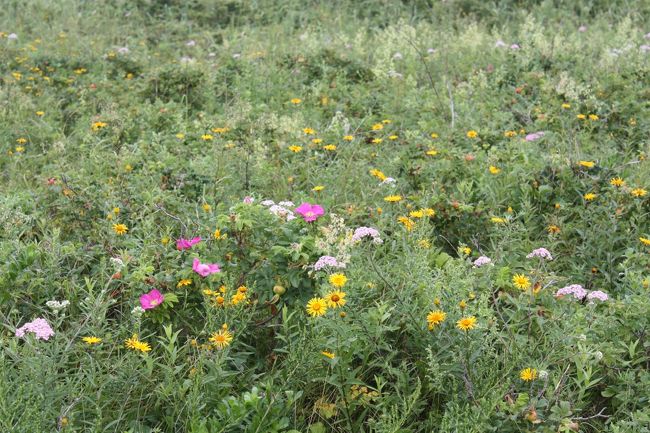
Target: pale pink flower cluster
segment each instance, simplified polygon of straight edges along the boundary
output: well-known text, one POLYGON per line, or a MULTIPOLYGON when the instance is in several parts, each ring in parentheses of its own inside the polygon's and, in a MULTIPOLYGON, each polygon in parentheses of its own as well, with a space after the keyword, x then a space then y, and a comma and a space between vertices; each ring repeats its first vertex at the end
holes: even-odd
POLYGON ((313 266, 314 270, 318 271, 323 269, 327 267, 334 268, 345 268, 346 266, 345 264, 340 262, 334 257, 325 255, 319 258, 317 262, 313 266))
POLYGON ((607 301, 609 298, 607 294, 599 290, 588 292, 582 286, 577 284, 572 284, 574 285, 567 286, 558 290, 555 296, 558 297, 565 295, 573 295, 574 298, 578 300, 582 300, 586 298, 588 300, 592 303, 596 300, 603 302, 607 301))
POLYGON ((352 238, 353 242, 359 242, 365 237, 371 237, 374 244, 379 244, 384 243, 380 237, 380 233, 376 229, 369 227, 358 227, 354 232, 352 238))
POLYGON ((553 258, 551 254, 547 249, 543 248, 539 248, 534 250, 529 254, 526 257, 530 259, 531 258, 537 257, 542 258, 548 260, 553 260, 553 258))
MULTIPOLYGON (((509 45, 502 40, 500 39, 496 41, 495 46, 497 48, 507 47, 509 45)), ((519 44, 513 43, 508 47, 513 50, 517 50, 521 48, 519 44)))
POLYGON ((492 262, 490 258, 486 256, 481 256, 475 260, 472 267, 479 268, 485 265, 492 264, 492 262))
POLYGON ((568 295, 572 295, 576 299, 580 300, 584 299, 587 295, 587 291, 579 284, 571 284, 573 285, 566 286, 558 290, 555 295, 557 297, 568 295))
POLYGON ((545 135, 545 132, 541 131, 533 133, 532 133, 525 136, 525 140, 529 142, 535 141, 541 138, 545 135))
POLYGON ((29 332, 34 333, 37 339, 45 340, 49 340, 50 337, 54 335, 54 332, 47 321, 42 318, 38 318, 30 322, 26 323, 15 331, 15 335, 20 338, 24 337, 25 333, 29 332))
POLYGON ((596 299, 602 302, 604 302, 608 300, 608 295, 600 290, 590 292, 587 296, 587 299, 593 302, 596 299))

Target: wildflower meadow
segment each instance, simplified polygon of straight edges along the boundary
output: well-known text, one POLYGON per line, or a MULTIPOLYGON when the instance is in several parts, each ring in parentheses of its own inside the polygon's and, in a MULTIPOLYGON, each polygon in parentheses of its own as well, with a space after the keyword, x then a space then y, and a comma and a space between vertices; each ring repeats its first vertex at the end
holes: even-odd
POLYGON ((0 432, 379 433, 650 432, 650 3, 636 0, 500 0, 250 0, 3 0, 0 23, 0 432))

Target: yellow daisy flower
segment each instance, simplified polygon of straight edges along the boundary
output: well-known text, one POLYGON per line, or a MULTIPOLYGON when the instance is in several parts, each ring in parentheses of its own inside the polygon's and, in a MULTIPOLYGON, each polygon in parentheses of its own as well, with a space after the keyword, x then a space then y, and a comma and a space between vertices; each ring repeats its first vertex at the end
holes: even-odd
POLYGON ((339 288, 343 287, 346 283, 347 282, 347 278, 344 274, 338 273, 336 273, 329 276, 329 282, 335 287, 339 288))
POLYGON ((327 302, 324 298, 316 297, 310 300, 307 304, 306 310, 309 315, 313 317, 318 317, 322 316, 326 313, 327 309, 327 302))
POLYGON ((522 274, 515 274, 512 278, 513 285, 518 288, 524 290, 528 289, 531 285, 531 283, 528 277, 522 274))
POLYGON ((233 334, 228 331, 226 326, 217 332, 212 333, 211 337, 209 339, 210 342, 219 349, 223 349, 228 346, 229 346, 233 339, 233 334))
POLYGON ((343 307, 347 302, 345 298, 346 293, 339 290, 328 293, 325 297, 328 304, 328 307, 335 308, 343 307))
POLYGON ((459 320, 458 320, 456 324, 457 328, 461 330, 466 332, 473 329, 476 325, 476 320, 477 320, 475 316, 466 316, 468 317, 463 317, 459 320))
POLYGON ((532 381, 536 379, 538 377, 538 373, 536 369, 532 368, 527 368, 522 370, 521 369, 520 375, 519 375, 521 379, 528 382, 528 381, 532 381))
POLYGON ((430 311, 427 316, 428 329, 431 330, 437 325, 438 325, 445 321, 446 317, 446 313, 440 310, 433 310, 435 311, 430 311))
POLYGON ((82 340, 89 345, 99 344, 102 340, 101 338, 94 336, 85 336, 87 337, 83 337, 82 340))

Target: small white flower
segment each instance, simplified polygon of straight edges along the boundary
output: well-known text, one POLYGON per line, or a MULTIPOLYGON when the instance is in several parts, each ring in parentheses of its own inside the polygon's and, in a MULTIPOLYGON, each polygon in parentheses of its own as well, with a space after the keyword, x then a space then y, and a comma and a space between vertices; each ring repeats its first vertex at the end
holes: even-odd
POLYGON ((197 43, 193 40, 191 40, 186 43, 187 48, 188 47, 194 47, 196 44, 197 43))
POLYGON ((402 74, 397 72, 393 70, 391 70, 387 72, 387 75, 391 78, 395 78, 399 79, 403 78, 403 76, 402 74))
POLYGON ((51 300, 46 302, 46 305, 56 313, 66 308, 70 303, 68 300, 65 300, 60 302, 55 300, 51 300))
POLYGON ((539 378, 543 380, 546 380, 548 377, 548 372, 545 370, 540 370, 538 373, 539 378))
POLYGON ((7 38, 10 40, 16 40, 18 39, 18 35, 16 33, 12 33, 7 36, 7 38))

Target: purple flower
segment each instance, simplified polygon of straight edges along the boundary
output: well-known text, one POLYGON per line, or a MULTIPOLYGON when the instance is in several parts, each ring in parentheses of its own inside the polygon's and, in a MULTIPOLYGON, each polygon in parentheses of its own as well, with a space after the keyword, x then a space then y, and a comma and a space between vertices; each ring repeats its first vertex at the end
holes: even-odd
POLYGON ((488 264, 492 264, 492 262, 490 258, 486 256, 481 256, 475 260, 473 264, 473 267, 478 268, 488 264))
POLYGON ((163 303, 164 299, 164 295, 158 290, 154 289, 148 293, 144 294, 140 297, 140 301, 141 307, 145 310, 152 309, 159 305, 163 303))
POLYGON ((303 216, 303 219, 307 222, 312 222, 319 218, 320 216, 324 215, 324 209, 320 205, 307 203, 308 202, 303 202, 300 206, 295 209, 295 212, 303 216))
POLYGON ((515 50, 516 50, 520 49, 520 45, 519 45, 515 43, 516 44, 511 44, 510 49, 515 50))
POLYGON ((193 246, 198 243, 202 240, 199 236, 191 239, 185 239, 181 238, 177 240, 176 244, 178 250, 182 250, 189 249, 193 246))
POLYGON ((551 254, 547 249, 543 248, 539 248, 534 250, 529 254, 526 257, 530 259, 531 258, 537 257, 548 260, 553 260, 553 258, 551 254))
POLYGON ((593 302, 596 299, 602 302, 604 302, 608 300, 608 295, 600 290, 590 292, 587 296, 587 299, 593 302))
POLYGON ((243 198, 243 203, 247 204, 251 204, 253 203, 255 199, 251 196, 247 196, 243 198))
POLYGON ((526 135, 525 140, 529 142, 531 142, 539 139, 545 135, 545 132, 541 131, 537 132, 526 135))
POLYGON ((370 227, 358 227, 354 232, 352 238, 353 242, 359 242, 365 237, 371 237, 374 244, 379 244, 384 243, 380 236, 378 230, 370 227))
POLYGON ((507 44, 502 40, 500 39, 496 41, 495 46, 496 47, 498 48, 507 46, 507 44))
POLYGON ((45 319, 41 318, 37 318, 31 322, 26 323, 15 331, 15 335, 20 338, 24 337, 25 333, 28 332, 34 333, 37 339, 45 340, 49 340, 49 338, 55 334, 49 324, 45 319))
POLYGON ((567 295, 572 295, 575 299, 580 300, 584 299, 587 295, 587 291, 579 284, 574 284, 562 288, 557 291, 555 295, 557 297, 561 297, 567 295))
POLYGON ((579 32, 585 32, 587 29, 588 28, 584 25, 581 25, 578 29, 579 32))
POLYGON ((209 264, 205 263, 205 264, 201 263, 198 258, 194 258, 193 263, 192 269, 197 273, 203 277, 205 277, 211 274, 220 272, 219 264, 209 264))
POLYGON ((338 262, 336 258, 331 256, 321 256, 318 260, 313 266, 314 270, 318 271, 323 269, 327 267, 336 268, 344 268, 347 266, 343 263, 338 262))

